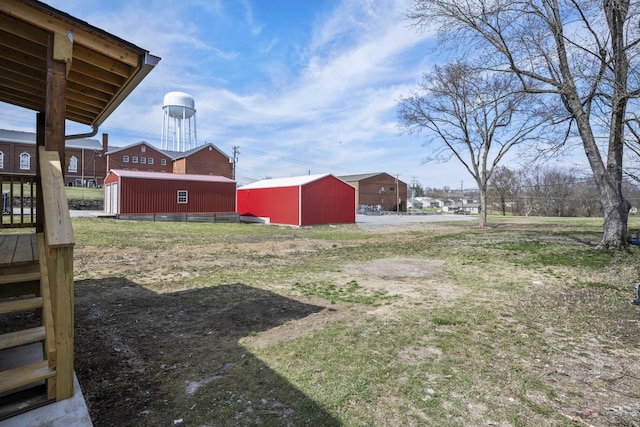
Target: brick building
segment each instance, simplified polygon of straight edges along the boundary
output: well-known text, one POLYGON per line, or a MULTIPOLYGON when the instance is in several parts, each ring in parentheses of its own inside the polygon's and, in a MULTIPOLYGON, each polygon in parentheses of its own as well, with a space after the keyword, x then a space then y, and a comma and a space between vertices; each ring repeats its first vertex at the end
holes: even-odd
POLYGON ((357 209, 406 212, 407 208, 407 184, 384 172, 374 173, 344 176, 338 177, 356 188, 356 205, 357 209))
POLYGON ((183 152, 161 150, 142 140, 141 142, 120 148, 114 148, 106 153, 107 163, 107 170, 119 169, 124 170, 185 174, 212 175, 221 176, 232 179, 233 167, 231 159, 211 143, 183 152))
MULTIPOLYGON (((108 171, 114 169, 148 171, 186 174, 217 175, 232 179, 233 164, 229 157, 212 144, 207 144, 185 152, 177 152, 161 150, 144 141, 121 148, 117 147, 109 148, 109 139, 107 134, 102 134, 102 139, 72 139, 66 141, 64 172, 65 185, 74 186, 102 187, 108 171)), ((0 129, 0 174, 13 174, 36 175, 36 133, 0 129)))
MULTIPOLYGON (((82 186, 101 186, 106 173, 106 162, 104 153, 107 142, 107 136, 103 134, 103 142, 93 139, 79 139, 67 140, 65 144, 65 160, 64 173, 65 185, 82 186)), ((36 134, 34 133, 0 129, 0 173, 10 174, 36 175, 36 134)))

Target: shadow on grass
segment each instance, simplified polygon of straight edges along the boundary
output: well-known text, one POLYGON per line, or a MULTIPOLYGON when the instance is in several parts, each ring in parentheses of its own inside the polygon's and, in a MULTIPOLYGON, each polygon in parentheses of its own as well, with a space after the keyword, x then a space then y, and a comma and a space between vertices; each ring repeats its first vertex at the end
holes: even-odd
POLYGON ((237 343, 242 338, 321 311, 324 307, 306 304, 242 284, 233 284, 161 294, 146 289, 122 277, 76 281, 75 368, 95 426, 186 425, 298 425, 331 426, 341 424, 315 402, 237 343))

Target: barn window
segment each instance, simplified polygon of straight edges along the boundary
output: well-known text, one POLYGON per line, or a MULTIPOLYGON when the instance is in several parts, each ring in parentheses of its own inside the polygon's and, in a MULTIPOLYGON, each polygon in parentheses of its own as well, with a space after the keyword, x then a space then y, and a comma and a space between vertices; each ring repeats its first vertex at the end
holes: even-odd
POLYGON ((129 161, 129 156, 127 155, 123 155, 123 163, 128 163, 129 161))
POLYGON ((146 164, 146 157, 141 157, 140 160, 141 164, 146 164))
POLYGON ((395 187, 389 187, 389 191, 391 192, 395 192, 395 187))
POLYGON ((137 156, 133 156, 132 158, 132 162, 134 163, 138 163, 138 158, 137 156))
POLYGON ((4 169, 4 153, 0 151, 0 169, 4 169))
POLYGON ((381 187, 379 191, 380 193, 384 193, 385 191, 384 187, 381 187))
POLYGON ((152 158, 148 158, 148 164, 150 165, 154 164, 154 159, 152 158))
POLYGON ((161 159, 161 164, 162 166, 166 166, 167 162, 166 163, 166 159, 161 159))
POLYGON ((177 193, 177 202, 180 204, 184 204, 188 203, 188 191, 186 190, 178 190, 177 193))
POLYGON ((23 170, 29 170, 30 168, 30 161, 31 157, 29 153, 24 152, 19 156, 20 160, 20 169, 23 170))
POLYGON ((68 172, 77 172, 78 170, 78 160, 76 156, 71 156, 69 160, 68 172))
POLYGON ((146 152, 146 146, 142 145, 141 148, 141 152, 144 152, 142 153, 146 152))

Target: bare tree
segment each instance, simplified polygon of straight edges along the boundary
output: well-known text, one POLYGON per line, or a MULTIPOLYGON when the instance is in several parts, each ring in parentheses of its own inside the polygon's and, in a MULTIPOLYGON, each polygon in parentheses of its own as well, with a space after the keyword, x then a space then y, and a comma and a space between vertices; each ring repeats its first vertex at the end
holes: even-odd
POLYGON ((518 180, 515 172, 504 166, 500 166, 495 169, 492 177, 489 182, 489 192, 493 197, 499 206, 503 216, 506 216, 506 209, 508 205, 514 206, 513 205, 517 191, 518 180))
POLYGON ((534 133, 543 121, 533 111, 527 94, 515 89, 518 83, 513 75, 499 74, 478 70, 463 62, 455 62, 442 67, 436 66, 431 74, 425 75, 416 93, 400 100, 398 108, 399 125, 403 132, 426 135, 425 144, 431 146, 436 154, 435 159, 448 160, 452 157, 462 163, 475 180, 480 193, 480 227, 485 228, 487 221, 487 186, 494 169, 512 148, 535 137, 534 133))
POLYGON ((569 115, 571 126, 575 125, 595 179, 604 213, 604 230, 600 247, 614 249, 626 245, 629 204, 622 195, 623 151, 625 143, 625 124, 628 120, 627 107, 639 94, 640 80, 636 74, 640 39, 638 4, 622 0, 417 0, 407 18, 416 26, 422 29, 436 23, 445 42, 455 40, 473 48, 484 56, 488 67, 519 77, 524 90, 539 94, 553 94, 569 115), (600 146, 597 139, 601 134, 605 142, 600 146))

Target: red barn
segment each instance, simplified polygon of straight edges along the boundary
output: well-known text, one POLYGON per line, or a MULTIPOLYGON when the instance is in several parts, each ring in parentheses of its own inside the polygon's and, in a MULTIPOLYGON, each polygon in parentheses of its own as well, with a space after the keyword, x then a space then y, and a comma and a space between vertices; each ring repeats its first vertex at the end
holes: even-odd
POLYGON ((240 216, 255 217, 268 219, 270 223, 299 226, 324 224, 355 223, 355 188, 345 182, 330 174, 325 174, 275 179, 269 179, 260 181, 238 188, 237 193, 237 210, 240 216))
MULTIPOLYGON (((104 204, 105 213, 131 218, 162 214, 169 215, 169 219, 180 219, 180 215, 199 214, 235 213, 236 182, 230 179, 220 176, 150 172, 123 170, 111 170, 105 179, 104 186, 105 191, 104 204)), ((147 219, 159 219, 155 217, 147 219)))

